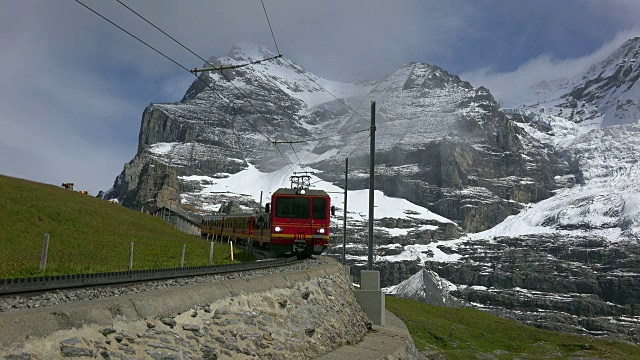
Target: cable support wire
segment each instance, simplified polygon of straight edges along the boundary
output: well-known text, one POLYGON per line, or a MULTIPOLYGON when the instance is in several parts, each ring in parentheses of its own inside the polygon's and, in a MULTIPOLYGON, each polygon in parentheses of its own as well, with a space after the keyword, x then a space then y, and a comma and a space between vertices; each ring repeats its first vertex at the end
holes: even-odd
POLYGON ((370 138, 371 135, 369 134, 368 136, 364 138, 362 142, 348 154, 345 158, 349 158, 358 148, 364 144, 366 140, 370 138))
MULTIPOLYGON (((194 76, 230 106, 233 107, 232 103, 218 92, 209 84, 193 73, 187 68, 173 59, 125 29, 118 25, 79 0, 74 0, 78 3, 93 13, 117 28, 124 32, 160 55, 194 76)), ((259 128, 240 113, 238 112, 239 116, 259 133, 266 138, 269 142, 273 142, 270 137, 263 133, 259 128)), ((293 172, 290 162, 276 146, 276 149, 280 154, 292 172, 293 172)), ((127 6, 118 0, 117 1, 126 7, 127 6)), ((139 13, 138 16, 143 17, 139 13)))
POLYGON ((261 1, 266 18, 269 26, 274 43, 275 46, 278 53, 279 55, 280 53, 275 37, 271 24, 269 19, 265 5, 263 0, 261 0, 261 1))
MULTIPOLYGON (((282 57, 282 55, 280 54, 275 56, 259 60, 258 60, 243 64, 223 66, 207 68, 198 69, 196 68, 190 71, 195 74, 199 72, 214 71, 221 71, 225 70, 236 69, 252 65, 259 64, 263 62, 268 61, 282 57)), ((210 64, 207 60, 206 63, 210 64)))
MULTIPOLYGON (((205 59, 193 51, 185 45, 164 31, 140 14, 125 4, 120 0, 116 0, 116 1, 139 17, 153 27, 159 31, 199 59, 210 66, 215 70, 220 72, 220 73, 236 90, 247 102, 252 107, 278 134, 281 137, 286 141, 289 141, 281 134, 280 134, 274 124, 270 121, 267 118, 237 86, 229 78, 221 69, 216 67, 205 59)), ((267 59, 260 60, 260 62, 281 57, 278 49, 278 56, 267 59)), ((300 166, 301 162, 296 151, 292 148, 300 166)), ((190 70, 189 70, 192 74, 196 74, 190 70)))
MULTIPOLYGON (((312 78, 308 76, 305 72, 301 71, 308 79, 314 83, 322 89, 344 105, 353 112, 360 116, 362 118, 366 120, 363 116, 356 111, 350 107, 343 101, 337 97, 332 93, 318 83, 312 78)), ((273 31, 263 0, 261 1, 265 14, 272 36, 274 43, 279 54, 280 54, 276 40, 273 31)), ((295 65, 285 58, 282 59, 291 65, 295 70, 300 71, 300 70, 295 67, 295 65)))
MULTIPOLYGON (((292 62, 285 58, 282 59, 296 70, 300 72, 311 81, 333 97, 354 113, 361 117, 363 119, 368 120, 352 108, 341 99, 336 96, 317 82, 314 79, 307 75, 305 71, 301 71, 295 67, 295 66, 292 62)), ((278 53, 280 53, 270 21, 267 12, 265 5, 263 0, 261 1, 266 18, 278 53)), ((330 136, 319 138, 314 139, 319 140, 323 139, 330 138, 337 135, 332 135, 334 136, 330 136)), ((366 129, 361 131, 353 132, 354 134, 361 132, 367 131, 370 129, 366 129)), ((343 135, 352 134, 353 133, 342 134, 343 135)), ((361 143, 356 149, 363 144, 361 143)), ((310 141, 315 141, 313 140, 307 140, 310 141)))
POLYGON ((316 81, 313 78, 306 74, 306 73, 307 72, 297 68, 296 65, 286 58, 281 58, 293 68, 301 73, 311 81, 333 97, 354 113, 361 117, 362 119, 367 120, 364 116, 359 113, 354 109, 347 104, 341 99, 325 88, 316 81))

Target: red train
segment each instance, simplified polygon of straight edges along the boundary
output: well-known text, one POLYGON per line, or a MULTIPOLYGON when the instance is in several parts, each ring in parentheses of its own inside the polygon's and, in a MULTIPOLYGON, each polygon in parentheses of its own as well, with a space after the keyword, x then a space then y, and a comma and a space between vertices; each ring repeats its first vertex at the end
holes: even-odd
POLYGON ((271 203, 266 204, 264 212, 250 213, 222 214, 207 216, 203 219, 201 228, 202 236, 208 239, 241 241, 253 246, 257 245, 269 249, 274 256, 296 255, 301 258, 320 254, 329 247, 330 216, 335 214, 335 208, 331 206, 329 196, 325 191, 302 188, 281 188, 272 194, 271 203))

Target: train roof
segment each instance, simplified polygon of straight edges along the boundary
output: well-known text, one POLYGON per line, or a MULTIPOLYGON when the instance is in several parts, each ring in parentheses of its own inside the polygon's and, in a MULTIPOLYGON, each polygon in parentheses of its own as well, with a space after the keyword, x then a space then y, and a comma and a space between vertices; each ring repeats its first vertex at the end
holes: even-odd
POLYGON ((236 213, 226 214, 222 213, 204 216, 204 219, 213 219, 232 218, 242 217, 259 216, 264 215, 269 213, 259 212, 253 213, 245 212, 243 213, 236 213))
MULTIPOLYGON (((285 188, 281 188, 274 192, 274 195, 301 195, 296 193, 300 190, 298 189, 285 188)), ((304 189, 305 193, 304 195, 307 196, 320 196, 327 197, 328 195, 324 190, 304 189)))

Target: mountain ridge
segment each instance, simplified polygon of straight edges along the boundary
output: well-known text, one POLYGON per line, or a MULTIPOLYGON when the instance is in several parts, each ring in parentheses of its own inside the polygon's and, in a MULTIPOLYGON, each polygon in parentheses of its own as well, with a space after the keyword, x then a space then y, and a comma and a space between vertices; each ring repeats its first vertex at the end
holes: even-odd
MULTIPOLYGON (((464 231, 478 231, 494 225, 521 207, 510 198, 527 201, 544 198, 555 185, 553 179, 537 171, 527 174, 533 167, 525 164, 532 161, 553 173, 567 173, 570 169, 558 155, 535 143, 535 139, 519 140, 529 136, 518 130, 501 114, 491 93, 485 88, 474 89, 469 83, 435 65, 408 62, 383 78, 355 85, 323 79, 282 57, 248 67, 203 74, 199 77, 209 85, 202 88, 200 79, 193 82, 180 103, 152 104, 143 113, 137 159, 150 158, 175 168, 177 177, 187 178, 192 175, 235 174, 253 164, 262 172, 271 172, 285 167, 316 170, 320 179, 339 185, 343 181, 332 173, 347 154, 353 155, 353 174, 357 179, 353 183, 356 189, 365 188, 364 173, 366 148, 357 149, 363 143, 343 134, 370 128, 369 119, 360 114, 368 112, 369 101, 376 100, 376 149, 384 163, 377 164, 387 175, 380 183, 383 190, 394 196, 418 199, 417 204, 460 222, 464 231), (414 167, 414 196, 398 192, 399 183, 394 171, 383 170, 398 167, 414 167), (521 187, 515 179, 503 180, 500 191, 487 180, 507 176, 523 177, 533 185, 521 187), (483 162, 482 156, 487 156, 502 168, 498 174, 484 165, 480 174, 475 165, 483 162), (272 145, 273 140, 288 139, 311 139, 295 146, 272 145), (460 199, 470 197, 476 199, 466 207, 480 211, 459 211, 460 199), (520 154, 524 143, 527 147, 527 158, 519 156, 496 157, 496 153, 520 154), (468 186, 483 190, 460 196, 468 186), (425 152, 436 159, 428 160, 418 158, 425 152), (298 154, 309 153, 303 163, 298 154), (326 86, 338 100, 324 91, 326 86), (160 153, 156 144, 164 144, 160 153), (282 156, 274 156, 274 149, 282 156)), ((232 57, 210 58, 211 65, 234 64, 272 54, 265 47, 249 43, 235 44, 229 53, 232 57)), ((125 195, 146 180, 135 176, 138 166, 129 166, 130 176, 120 177, 136 184, 108 192, 108 197, 126 199, 125 206, 140 207, 153 198, 153 191, 134 195, 125 195)), ((175 181, 154 181, 159 193, 182 193, 192 206, 200 206, 197 191, 190 195, 176 188, 175 181)), ((202 189, 201 184, 180 180, 178 188, 202 189)))

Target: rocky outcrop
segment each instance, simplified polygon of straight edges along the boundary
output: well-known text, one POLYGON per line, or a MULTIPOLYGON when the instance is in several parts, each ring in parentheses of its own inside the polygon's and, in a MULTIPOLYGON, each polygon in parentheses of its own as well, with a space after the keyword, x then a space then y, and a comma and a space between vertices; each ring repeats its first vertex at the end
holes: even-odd
POLYGON ((386 289, 385 292, 401 298, 409 299, 436 306, 453 307, 459 307, 463 305, 460 300, 450 295, 450 291, 456 288, 456 286, 441 278, 435 272, 422 269, 408 279, 396 285, 386 289))
MULTIPOLYGON (((555 176, 578 176, 579 169, 568 164, 571 158, 554 150, 531 137, 499 110, 496 102, 486 88, 480 88, 475 91, 475 95, 457 105, 465 110, 457 120, 455 130, 446 137, 419 145, 405 146, 399 145, 376 152, 376 187, 389 196, 405 198, 434 212, 457 222, 464 232, 478 232, 492 227, 522 209, 522 204, 537 202, 550 197, 558 186, 555 176)), ((359 157, 350 161, 350 171, 361 175, 350 181, 350 189, 367 188, 369 180, 367 175, 368 157, 359 157)), ((342 183, 341 179, 329 170, 339 165, 329 159, 318 167, 326 171, 320 175, 338 184, 342 183)))
POLYGON ((146 147, 153 144, 164 142, 170 143, 175 142, 189 143, 195 141, 195 136, 194 129, 181 121, 175 119, 164 111, 150 104, 143 112, 139 136, 137 153, 141 154, 146 147))
POLYGON ((176 168, 151 158, 147 154, 136 155, 133 160, 126 164, 123 171, 116 179, 113 187, 111 191, 105 195, 105 199, 112 199, 116 198, 120 201, 122 205, 134 209, 140 209, 145 206, 149 209, 156 207, 158 203, 169 202, 180 203, 180 188, 176 168))
POLYGON ((607 239, 601 238, 549 234, 514 237, 499 237, 492 240, 467 240, 453 248, 443 245, 439 247, 442 251, 463 255, 458 261, 448 263, 434 262, 378 262, 383 286, 389 286, 407 278, 410 271, 422 268, 431 270, 459 287, 452 294, 468 303, 476 304, 499 315, 539 327, 559 331, 595 335, 610 335, 640 344, 640 302, 640 275, 637 271, 640 260, 640 247, 636 242, 609 243, 607 239), (381 274, 400 274, 391 276, 381 274))

